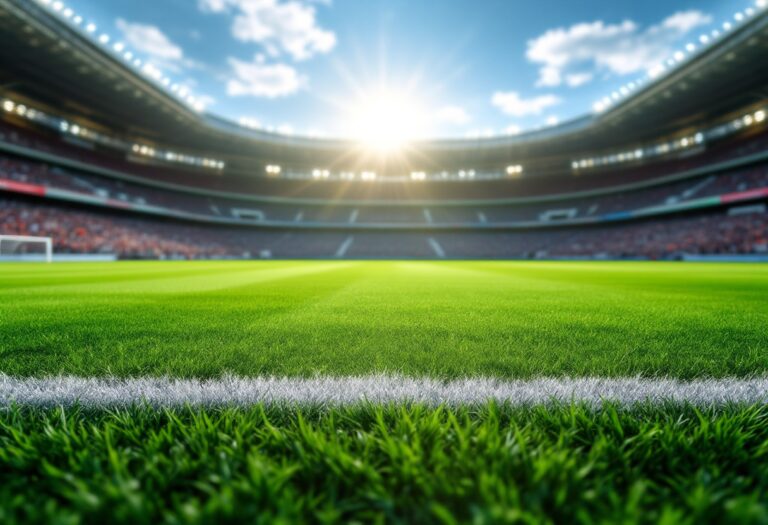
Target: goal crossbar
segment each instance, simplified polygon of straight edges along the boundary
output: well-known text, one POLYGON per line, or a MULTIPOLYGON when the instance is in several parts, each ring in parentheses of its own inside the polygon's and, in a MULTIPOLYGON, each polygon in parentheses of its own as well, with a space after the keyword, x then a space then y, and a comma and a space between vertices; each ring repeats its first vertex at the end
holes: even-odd
POLYGON ((53 249, 52 238, 50 237, 33 236, 13 235, 0 235, 0 256, 3 256, 3 244, 9 244, 12 246, 12 250, 21 243, 41 243, 45 245, 45 261, 49 263, 52 262, 53 249))

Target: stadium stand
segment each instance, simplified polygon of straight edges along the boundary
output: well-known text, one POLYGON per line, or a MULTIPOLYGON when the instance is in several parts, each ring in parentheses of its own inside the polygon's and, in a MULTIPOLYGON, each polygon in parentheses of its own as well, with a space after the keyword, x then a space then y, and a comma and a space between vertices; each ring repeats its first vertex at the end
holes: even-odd
POLYGON ((512 137, 418 142, 402 153, 403 159, 371 161, 353 141, 291 137, 249 129, 201 112, 90 41, 91 37, 32 2, 17 2, 0 21, 0 71, 15 81, 0 87, 0 234, 52 235, 58 253, 112 253, 124 258, 356 258, 677 258, 690 254, 765 254, 768 189, 768 124, 766 114, 768 12, 756 13, 690 59, 596 112, 557 126, 512 137))
POLYGON ((4 198, 0 200, 0 228, 7 234, 52 236, 58 253, 116 253, 122 258, 198 259, 203 258, 333 258, 338 256, 354 258, 561 258, 674 259, 686 254, 768 254, 768 215, 764 204, 744 214, 723 212, 688 215, 642 221, 628 224, 513 232, 377 232, 365 231, 350 233, 329 231, 289 230, 267 230, 242 227, 192 225, 179 221, 165 221, 108 210, 85 210, 67 205, 54 205, 42 199, 4 198), (443 253, 438 254, 429 239, 435 240, 443 253), (350 239, 347 248, 340 254, 339 249, 350 239))
POLYGON ((226 219, 248 223, 271 221, 280 223, 325 224, 390 224, 424 226, 444 224, 462 226, 529 221, 552 222, 572 211, 570 218, 594 217, 606 214, 640 209, 652 206, 674 205, 695 199, 768 187, 768 166, 763 165, 627 191, 622 191, 585 198, 581 197, 529 204, 485 205, 478 203, 449 206, 409 206, 407 201, 398 207, 332 204, 310 205, 268 203, 212 197, 161 189, 72 171, 41 163, 0 156, 0 180, 40 186, 103 199, 107 206, 124 208, 127 204, 148 205, 171 211, 187 212, 212 219, 226 219))

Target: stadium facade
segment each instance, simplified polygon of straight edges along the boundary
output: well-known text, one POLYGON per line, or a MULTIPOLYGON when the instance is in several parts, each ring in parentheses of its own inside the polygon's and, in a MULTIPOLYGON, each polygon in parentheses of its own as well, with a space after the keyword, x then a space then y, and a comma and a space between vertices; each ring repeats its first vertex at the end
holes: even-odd
POLYGON ((56 1, 0 0, 0 234, 53 235, 57 253, 112 253, 125 258, 653 258, 684 258, 725 255, 768 256, 768 60, 768 12, 756 7, 710 35, 692 53, 673 59, 646 81, 631 84, 596 104, 593 114, 553 127, 515 136, 414 142, 396 154, 375 153, 353 141, 282 135, 249 128, 202 112, 197 100, 119 45, 91 30, 79 16, 56 1))

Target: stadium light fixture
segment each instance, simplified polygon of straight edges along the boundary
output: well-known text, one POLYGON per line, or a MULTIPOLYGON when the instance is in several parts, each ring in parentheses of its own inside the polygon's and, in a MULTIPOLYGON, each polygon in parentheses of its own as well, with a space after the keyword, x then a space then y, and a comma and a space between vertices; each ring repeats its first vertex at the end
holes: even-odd
POLYGON ((754 118, 755 122, 760 123, 762 123, 766 118, 766 112, 763 110, 759 110, 754 114, 754 118))
MULTIPOLYGON (((675 51, 671 57, 661 60, 657 65, 650 68, 645 76, 624 86, 603 99, 592 104, 593 113, 602 113, 623 98, 630 96, 636 85, 640 85, 655 80, 661 76, 669 69, 677 67, 685 61, 687 57, 686 53, 691 54, 698 52, 700 48, 694 43, 690 42, 681 50, 675 51)), ((735 12, 732 18, 735 22, 727 20, 722 23, 722 31, 727 32, 733 29, 735 24, 740 24, 748 18, 756 15, 758 10, 768 9, 768 0, 755 0, 755 7, 748 7, 743 11, 735 12)), ((709 35, 703 34, 699 36, 698 41, 703 48, 710 45, 713 41, 721 36, 721 30, 713 29, 709 35)))
MULTIPOLYGON (((77 14, 72 8, 68 7, 60 0, 37 0, 38 3, 48 8, 59 16, 66 20, 70 20, 73 24, 79 26, 83 21, 83 17, 77 14)), ((188 104, 192 109, 198 112, 204 111, 205 105, 201 100, 193 98, 186 98, 182 95, 182 100, 188 104)), ((161 71, 150 71, 142 70, 143 72, 166 88, 170 85, 170 81, 165 82, 161 71)), ((106 47, 110 43, 111 38, 107 33, 102 33, 95 40, 106 47)), ((97 27, 94 23, 90 22, 85 26, 85 32, 95 38, 97 27)), ((125 44, 118 42, 112 46, 112 51, 120 55, 126 48, 125 44)), ((128 51, 123 56, 127 62, 133 58, 133 53, 128 51)), ((138 69, 142 67, 142 61, 137 59, 131 64, 138 69)))
POLYGON ((3 103, 3 109, 7 112, 11 112, 14 110, 15 104, 10 100, 5 100, 3 103))

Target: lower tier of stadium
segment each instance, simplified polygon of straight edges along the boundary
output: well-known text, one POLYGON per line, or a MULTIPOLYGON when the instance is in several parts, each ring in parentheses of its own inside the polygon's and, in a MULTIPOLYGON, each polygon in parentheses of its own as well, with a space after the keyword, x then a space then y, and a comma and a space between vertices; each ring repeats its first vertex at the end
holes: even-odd
POLYGON ((691 172, 672 173, 628 188, 618 185, 610 192, 506 201, 465 201, 420 203, 407 199, 391 206, 374 201, 355 203, 343 201, 257 201, 174 190, 132 180, 125 180, 13 153, 0 153, 0 235, 52 236, 57 254, 98 254, 131 259, 287 258, 420 259, 549 259, 553 258, 674 259, 705 255, 753 255, 768 257, 768 165, 761 152, 752 149, 730 159, 727 168, 716 164, 691 172))
POLYGON ((592 225, 566 226, 526 230, 400 231, 359 230, 354 232, 310 229, 267 229, 250 226, 232 226, 204 224, 96 207, 87 207, 48 199, 6 193, 0 200, 0 231, 4 234, 53 237, 55 253, 80 254, 113 254, 119 258, 140 259, 274 258, 431 259, 532 259, 563 258, 649 259, 677 259, 692 255, 768 255, 768 217, 765 200, 648 218, 592 225))

